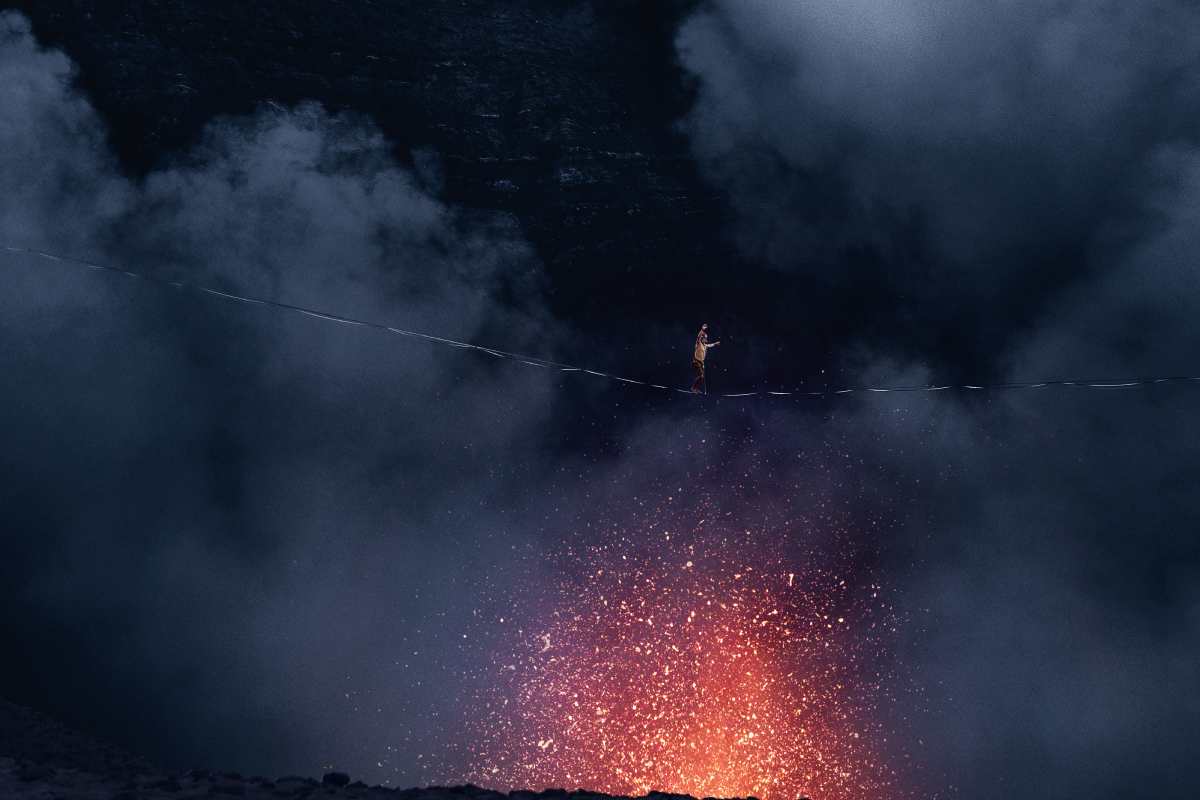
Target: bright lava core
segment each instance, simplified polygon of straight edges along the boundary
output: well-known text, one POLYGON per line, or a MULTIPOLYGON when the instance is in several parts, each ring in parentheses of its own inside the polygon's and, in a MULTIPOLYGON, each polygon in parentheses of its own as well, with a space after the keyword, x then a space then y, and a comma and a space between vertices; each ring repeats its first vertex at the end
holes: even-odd
POLYGON ((830 550, 829 540, 810 549, 779 544, 804 535, 785 519, 758 531, 741 528, 710 508, 682 515, 667 505, 633 528, 612 530, 607 543, 565 548, 557 560, 565 577, 548 591, 515 601, 508 616, 487 620, 501 630, 487 681, 473 713, 472 782, 501 789, 562 787, 634 796, 655 790, 704 796, 840 800, 900 795, 897 775, 883 754, 889 738, 876 712, 887 691, 888 642, 898 623, 879 586, 830 550), (691 518, 677 531, 666 519, 691 518))

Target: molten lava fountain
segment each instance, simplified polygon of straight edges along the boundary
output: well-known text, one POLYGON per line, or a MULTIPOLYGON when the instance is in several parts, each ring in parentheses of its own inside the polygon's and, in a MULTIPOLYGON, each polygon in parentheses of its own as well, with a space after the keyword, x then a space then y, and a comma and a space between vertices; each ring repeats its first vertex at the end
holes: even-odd
POLYGON ((487 621, 504 629, 490 667, 492 679, 476 703, 471 781, 499 789, 565 787, 632 795, 658 790, 703 796, 843 800, 901 795, 896 774, 882 754, 888 737, 875 712, 886 695, 888 644, 897 622, 878 585, 830 547, 830 536, 807 551, 795 545, 800 523, 783 519, 756 531, 739 528, 711 507, 683 516, 666 504, 644 521, 608 532, 603 543, 564 548, 556 557, 555 573, 566 576, 546 593, 513 599, 508 614, 487 621), (691 517, 679 530, 666 521, 691 517))

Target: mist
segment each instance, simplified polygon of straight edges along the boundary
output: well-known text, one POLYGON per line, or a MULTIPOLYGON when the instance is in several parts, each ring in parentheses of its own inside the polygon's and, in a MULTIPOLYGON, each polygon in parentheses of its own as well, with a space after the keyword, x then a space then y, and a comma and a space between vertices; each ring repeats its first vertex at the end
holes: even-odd
MULTIPOLYGON (((455 662, 483 568, 509 560, 528 537, 507 521, 551 407, 549 380, 498 369, 486 356, 436 351, 433 347, 38 259, 6 257, 0 319, 7 400, 0 414, 3 474, 5 631, 23 657, 5 660, 6 681, 68 719, 172 764, 185 757, 251 772, 314 772, 321 764, 372 766, 374 779, 420 780, 418 755, 449 734, 439 722, 461 673, 455 662)), ((499 329, 514 345, 554 338, 540 301, 539 264, 511 218, 460 213, 399 164, 371 121, 304 105, 213 121, 196 147, 138 179, 125 176, 108 149, 104 124, 75 86, 74 66, 60 52, 39 48, 22 16, 0 16, 0 238, 11 245, 40 248, 177 280, 474 339, 499 329)))
MULTIPOLYGON (((479 637, 479 611, 552 580, 545 554, 622 533, 663 497, 719 503, 754 525, 757 497, 812 505, 811 524, 777 533, 799 552, 835 536, 864 580, 879 581, 904 621, 885 671, 900 685, 883 708, 893 755, 920 795, 1192 797, 1200 620, 1196 435, 1191 386, 786 398, 643 398, 642 391, 22 256, 4 256, 0 319, 6 402, 0 404, 3 632, 23 656, 5 661, 3 679, 27 701, 169 764, 280 774, 340 767, 366 780, 408 785, 465 774, 463 726, 493 643, 479 637)), ((772 342, 772 359, 812 348, 805 322, 844 301, 856 322, 828 355, 848 383, 901 384, 1191 375, 1197 346, 1196 218, 1200 208, 1194 9, 1183 3, 940 6, 930 3, 752 2, 711 2, 685 15, 674 44, 695 102, 679 124, 698 170, 729 211, 720 231, 744 260, 813 290, 787 295, 795 340, 772 342)), ((400 152, 368 117, 306 103, 211 119, 193 144, 139 175, 123 168, 68 56, 40 46, 23 16, 0 16, 0 241, 524 353, 597 352, 608 342, 551 313, 552 284, 514 214, 445 201, 436 151, 400 152)), ((750 342, 779 321, 767 283, 758 308, 735 309, 750 342)), ((604 367, 645 375, 642 353, 604 351, 604 367)), ((713 353, 717 368, 740 358, 736 338, 713 353)))
MULTIPOLYGON (((716 2, 688 19, 676 40, 681 60, 697 82, 697 101, 684 126, 710 181, 728 192, 733 216, 727 231, 747 255, 820 285, 882 284, 893 300, 874 327, 841 351, 847 368, 877 384, 938 383, 964 376, 1005 380, 1194 374, 1196 293, 1196 67, 1187 55, 1195 10, 1185 4, 1068 3, 1036 8, 1007 4, 977 4, 951 9, 923 2, 880 4, 716 2)), ((879 543, 918 623, 902 656, 929 694, 928 713, 908 717, 922 748, 926 785, 954 786, 965 796, 1187 796, 1195 791, 1186 766, 1195 758, 1195 663, 1200 654, 1196 590, 1198 501, 1192 486, 1200 453, 1187 385, 1110 393, 1069 388, 1002 391, 979 396, 877 396, 846 405, 829 421, 849 450, 906 481, 906 517, 879 543)))

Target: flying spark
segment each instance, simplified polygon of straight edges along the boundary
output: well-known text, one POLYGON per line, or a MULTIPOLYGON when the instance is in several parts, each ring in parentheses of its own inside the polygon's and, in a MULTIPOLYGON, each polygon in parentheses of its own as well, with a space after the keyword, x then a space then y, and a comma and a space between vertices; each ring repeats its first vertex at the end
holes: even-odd
POLYGON ((704 524, 679 525, 680 511, 669 502, 656 513, 603 544, 563 548, 561 584, 506 616, 529 619, 517 636, 503 639, 491 662, 493 675, 478 699, 474 721, 471 781, 498 788, 580 788, 617 794, 643 794, 653 789, 703 796, 838 800, 901 795, 898 775, 884 754, 888 736, 876 712, 886 697, 887 638, 898 622, 878 583, 869 578, 849 580, 846 559, 817 546, 806 554, 780 544, 801 535, 787 519, 754 531, 724 522, 708 508, 704 524))

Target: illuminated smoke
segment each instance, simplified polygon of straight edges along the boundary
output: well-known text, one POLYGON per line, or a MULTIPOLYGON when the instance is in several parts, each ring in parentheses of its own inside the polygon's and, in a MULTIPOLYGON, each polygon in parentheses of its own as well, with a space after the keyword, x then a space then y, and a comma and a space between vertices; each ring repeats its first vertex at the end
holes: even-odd
POLYGON ((879 586, 822 535, 822 543, 803 546, 805 524, 785 517, 748 530, 708 503, 684 513, 668 501, 647 517, 611 531, 606 542, 564 547, 554 560, 562 581, 545 592, 516 599, 487 623, 498 629, 496 649, 472 717, 472 782, 501 789, 563 787, 632 795, 657 790, 708 796, 835 800, 901 795, 898 774, 885 757, 889 738, 877 712, 887 695, 888 643, 896 629, 896 618, 879 586))

